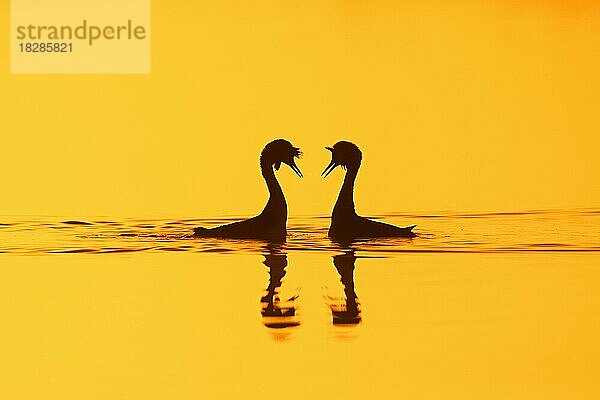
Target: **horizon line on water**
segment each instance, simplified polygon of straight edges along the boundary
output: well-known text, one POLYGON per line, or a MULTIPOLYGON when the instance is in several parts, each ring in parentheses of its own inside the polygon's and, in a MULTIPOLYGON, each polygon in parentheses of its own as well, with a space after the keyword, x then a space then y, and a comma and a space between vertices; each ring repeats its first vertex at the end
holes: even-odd
MULTIPOLYGON (((378 217, 412 217, 425 218, 448 217, 467 217, 503 216, 520 215, 549 214, 555 214, 572 212, 588 214, 600 214, 600 206, 560 208, 553 207, 549 208, 538 208, 505 210, 482 210, 472 211, 453 209, 390 211, 384 211, 377 213, 365 213, 366 216, 377 218, 378 217)), ((166 215, 133 215, 124 216, 117 213, 113 214, 94 214, 64 213, 57 214, 18 213, 0 214, 0 218, 9 217, 65 218, 81 217, 92 218, 114 218, 134 220, 141 219, 147 220, 152 219, 200 220, 221 219, 229 219, 246 218, 253 213, 251 212, 247 214, 239 213, 238 214, 232 213, 216 214, 211 216, 206 215, 197 217, 189 215, 178 218, 166 215)), ((288 219, 307 218, 316 218, 321 219, 330 218, 330 214, 321 214, 297 213, 299 214, 288 215, 288 219)))

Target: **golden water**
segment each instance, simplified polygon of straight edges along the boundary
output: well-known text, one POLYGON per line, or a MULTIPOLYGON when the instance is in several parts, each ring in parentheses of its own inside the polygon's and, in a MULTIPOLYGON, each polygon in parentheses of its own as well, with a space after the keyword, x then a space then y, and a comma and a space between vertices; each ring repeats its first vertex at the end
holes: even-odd
POLYGON ((290 218, 290 239, 281 246, 247 241, 225 241, 188 238, 192 226, 218 224, 225 220, 114 220, 104 217, 2 217, 0 224, 0 314, 3 320, 0 347, 0 399, 223 399, 279 397, 289 399, 393 399, 594 399, 600 397, 600 237, 599 233, 600 211, 582 210, 484 214, 386 215, 384 221, 405 225, 418 223, 419 238, 354 243, 350 248, 338 245, 326 239, 327 218, 290 218), (357 296, 355 313, 352 309, 352 292, 357 296))

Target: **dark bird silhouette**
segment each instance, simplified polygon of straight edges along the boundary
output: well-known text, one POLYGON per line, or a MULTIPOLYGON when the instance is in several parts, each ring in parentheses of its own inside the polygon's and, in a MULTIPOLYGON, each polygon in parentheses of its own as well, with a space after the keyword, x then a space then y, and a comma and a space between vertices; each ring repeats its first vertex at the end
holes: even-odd
POLYGON ((261 153, 260 160, 260 167, 269 192, 269 199, 264 209, 258 216, 245 220, 213 228, 198 227, 194 229, 194 237, 206 237, 284 241, 286 236, 287 204, 282 189, 275 175, 275 170, 279 169, 282 163, 287 164, 299 177, 303 176, 294 159, 301 156, 300 150, 284 139, 277 139, 267 144, 261 153))
POLYGON ((339 165, 346 170, 344 181, 332 212, 329 235, 332 239, 349 240, 360 238, 387 237, 413 237, 417 235, 412 230, 416 225, 409 226, 404 228, 368 219, 357 215, 354 204, 354 185, 362 160, 362 154, 360 150, 355 144, 345 141, 340 141, 332 147, 326 147, 332 154, 332 159, 321 175, 325 177, 339 165))

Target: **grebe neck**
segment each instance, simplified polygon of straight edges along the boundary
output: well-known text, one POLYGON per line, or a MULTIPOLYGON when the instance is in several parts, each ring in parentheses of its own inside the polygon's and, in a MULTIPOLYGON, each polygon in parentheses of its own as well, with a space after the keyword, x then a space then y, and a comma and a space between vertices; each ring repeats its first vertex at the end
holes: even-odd
POLYGON ((270 210, 273 208, 285 209, 287 214, 287 206, 285 198, 281 187, 275 175, 274 169, 272 164, 268 162, 261 158, 260 167, 261 165, 261 171, 266 183, 269 193, 269 199, 265 208, 263 212, 270 210))
POLYGON ((345 175, 343 183, 333 210, 333 214, 349 215, 356 215, 354 201, 353 197, 355 180, 357 176, 360 165, 356 166, 348 167, 345 175))

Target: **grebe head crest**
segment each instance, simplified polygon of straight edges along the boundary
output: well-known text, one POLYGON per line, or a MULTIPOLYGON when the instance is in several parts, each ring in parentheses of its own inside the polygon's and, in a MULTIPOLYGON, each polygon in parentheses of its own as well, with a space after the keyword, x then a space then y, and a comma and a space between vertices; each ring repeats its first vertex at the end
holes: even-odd
POLYGON ((282 139, 276 139, 265 146, 261 154, 261 161, 267 162, 269 164, 274 166, 277 171, 280 167, 282 163, 287 164, 298 176, 303 177, 302 173, 295 163, 295 158, 299 158, 302 154, 299 148, 293 146, 289 141, 282 139))
POLYGON ((325 177, 339 165, 345 169, 349 167, 357 167, 360 165, 362 158, 362 153, 356 145, 347 141, 340 141, 332 147, 326 147, 327 150, 331 151, 332 155, 332 159, 329 165, 325 169, 321 175, 325 177))

